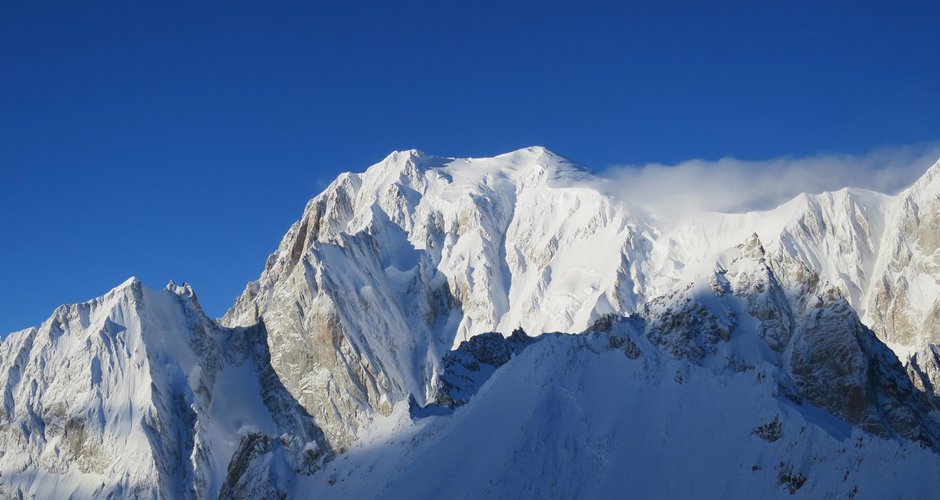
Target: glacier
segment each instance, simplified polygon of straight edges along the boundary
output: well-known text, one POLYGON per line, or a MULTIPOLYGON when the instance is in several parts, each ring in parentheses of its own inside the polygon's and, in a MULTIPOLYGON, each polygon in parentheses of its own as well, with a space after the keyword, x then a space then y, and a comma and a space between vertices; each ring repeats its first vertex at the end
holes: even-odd
POLYGON ((7 496, 172 498, 343 497, 595 497, 630 492, 641 497, 807 496, 923 498, 938 487, 940 348, 940 260, 940 161, 907 189, 892 195, 857 189, 803 194, 769 211, 660 213, 619 198, 608 180, 540 146, 488 158, 440 158, 415 150, 394 152, 360 174, 342 174, 307 205, 265 264, 262 272, 218 321, 205 317, 190 286, 172 284, 156 292, 131 279, 97 300, 60 308, 40 327, 10 334, 0 345, 0 381, 5 396, 0 422, 0 492, 7 496))

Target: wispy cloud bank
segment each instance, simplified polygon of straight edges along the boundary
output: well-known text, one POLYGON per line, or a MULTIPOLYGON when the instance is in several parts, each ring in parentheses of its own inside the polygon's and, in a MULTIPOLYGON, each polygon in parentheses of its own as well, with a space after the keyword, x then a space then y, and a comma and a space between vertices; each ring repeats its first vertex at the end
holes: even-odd
POLYGON ((940 143, 922 145, 882 148, 863 155, 822 155, 799 158, 786 157, 762 161, 746 161, 727 157, 716 161, 690 160, 674 165, 653 164, 612 166, 601 173, 604 180, 600 188, 624 199, 628 204, 662 214, 680 214, 692 211, 740 212, 773 208, 801 193, 816 193, 850 187, 862 188, 893 194, 910 185, 940 157, 940 143))

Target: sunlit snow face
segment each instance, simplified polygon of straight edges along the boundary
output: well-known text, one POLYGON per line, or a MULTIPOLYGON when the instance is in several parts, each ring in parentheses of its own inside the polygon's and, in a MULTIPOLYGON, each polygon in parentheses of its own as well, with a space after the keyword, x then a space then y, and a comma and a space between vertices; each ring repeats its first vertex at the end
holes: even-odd
POLYGON ((824 155, 800 158, 786 157, 760 161, 749 161, 725 158, 716 161, 690 160, 674 165, 654 164, 612 166, 604 172, 599 188, 624 199, 629 205, 672 216, 695 211, 740 212, 773 208, 801 193, 816 193, 854 187, 892 194, 910 185, 940 156, 940 144, 923 145, 880 149, 864 155, 824 155))

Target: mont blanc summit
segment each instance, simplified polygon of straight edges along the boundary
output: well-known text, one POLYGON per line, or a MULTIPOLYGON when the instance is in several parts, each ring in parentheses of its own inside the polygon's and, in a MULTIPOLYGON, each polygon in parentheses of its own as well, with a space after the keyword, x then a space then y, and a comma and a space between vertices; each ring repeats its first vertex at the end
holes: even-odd
POLYGON ((540 146, 488 158, 441 158, 414 150, 395 152, 363 172, 342 174, 312 200, 222 319, 206 317, 191 287, 172 283, 159 292, 131 279, 96 300, 58 308, 41 326, 10 334, 0 345, 0 492, 9 497, 150 498, 429 498, 621 496, 656 497, 928 497, 940 487, 940 174, 938 162, 910 187, 894 195, 856 189, 802 194, 771 210, 736 213, 658 211, 611 194, 604 178, 540 146))

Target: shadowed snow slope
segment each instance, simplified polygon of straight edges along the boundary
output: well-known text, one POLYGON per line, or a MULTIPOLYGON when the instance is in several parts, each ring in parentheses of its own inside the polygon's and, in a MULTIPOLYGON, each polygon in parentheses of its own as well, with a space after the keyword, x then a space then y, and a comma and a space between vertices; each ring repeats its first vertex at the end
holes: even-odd
POLYGON ((471 402, 447 416, 411 420, 406 403, 397 405, 391 415, 383 418, 348 452, 348 459, 332 461, 322 472, 299 484, 297 493, 322 498, 768 498, 780 497, 837 498, 929 498, 940 484, 938 455, 912 443, 888 440, 868 434, 808 405, 798 405, 778 394, 773 383, 758 376, 760 368, 717 375, 712 370, 662 355, 640 337, 632 337, 644 354, 633 360, 600 336, 563 336, 537 342, 496 372, 471 402))

